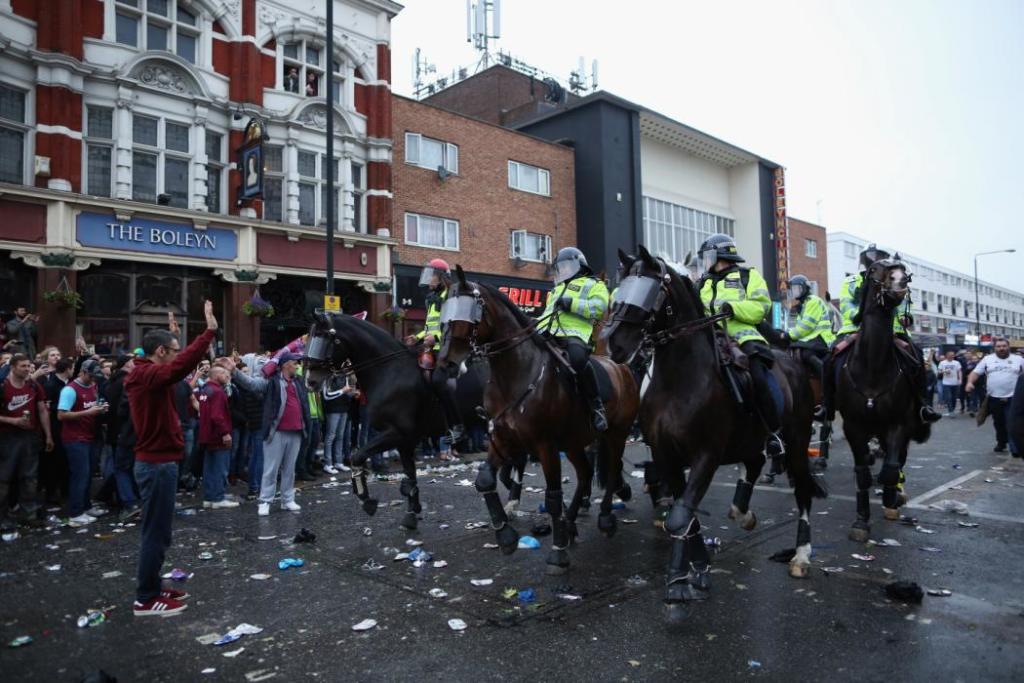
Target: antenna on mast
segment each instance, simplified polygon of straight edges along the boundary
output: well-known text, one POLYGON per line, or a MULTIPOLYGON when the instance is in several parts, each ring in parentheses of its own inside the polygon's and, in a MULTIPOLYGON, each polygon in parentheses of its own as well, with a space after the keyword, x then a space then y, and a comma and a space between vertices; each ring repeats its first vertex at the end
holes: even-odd
POLYGON ((429 90, 429 86, 425 85, 425 81, 424 77, 429 74, 436 73, 436 66, 429 63, 423 54, 421 48, 416 48, 414 53, 413 74, 413 84, 414 94, 418 99, 422 96, 423 92, 429 90))
POLYGON ((481 56, 477 66, 477 71, 487 68, 491 63, 490 46, 490 41, 500 38, 501 18, 501 0, 479 0, 474 4, 473 0, 466 0, 467 14, 467 42, 472 42, 476 50, 480 52, 481 56))
POLYGON ((574 94, 579 95, 588 91, 596 91, 598 88, 597 72, 598 74, 597 60, 592 60, 589 84, 585 68, 585 60, 583 56, 578 57, 578 65, 576 70, 570 72, 569 81, 569 88, 574 94))

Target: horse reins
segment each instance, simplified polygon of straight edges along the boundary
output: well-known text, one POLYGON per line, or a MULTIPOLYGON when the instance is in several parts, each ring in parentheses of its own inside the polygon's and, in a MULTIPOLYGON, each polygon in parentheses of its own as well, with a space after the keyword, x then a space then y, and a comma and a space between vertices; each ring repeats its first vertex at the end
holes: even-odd
POLYGON ((645 334, 645 336, 651 345, 657 346, 665 344, 669 342, 695 333, 698 331, 730 318, 730 314, 720 313, 715 315, 701 318, 695 320, 682 323, 673 326, 659 331, 645 334))

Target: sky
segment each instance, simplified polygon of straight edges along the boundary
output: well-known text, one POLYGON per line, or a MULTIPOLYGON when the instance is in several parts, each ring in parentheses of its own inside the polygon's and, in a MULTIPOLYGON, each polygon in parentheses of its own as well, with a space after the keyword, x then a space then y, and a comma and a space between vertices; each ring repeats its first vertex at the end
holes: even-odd
MULTIPOLYGON (((632 0, 628 3, 575 0, 503 0, 501 33, 491 50, 501 49, 565 82, 581 57, 599 60, 599 87, 785 166, 789 215, 893 246, 910 254, 970 274, 976 252, 1016 248, 1017 253, 981 257, 980 278, 1024 291, 1024 0, 855 0, 752 1, 632 0)), ((466 40, 466 0, 405 0, 405 7, 392 22, 393 87, 398 94, 412 95, 413 54, 416 47, 442 73, 477 63, 478 54, 466 40)))

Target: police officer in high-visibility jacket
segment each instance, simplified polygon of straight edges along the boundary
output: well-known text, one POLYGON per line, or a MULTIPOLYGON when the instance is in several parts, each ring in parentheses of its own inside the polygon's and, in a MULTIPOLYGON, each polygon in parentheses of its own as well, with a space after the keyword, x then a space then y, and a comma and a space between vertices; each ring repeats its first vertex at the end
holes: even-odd
POLYGON ((822 299, 811 292, 810 282, 806 276, 799 274, 792 277, 787 283, 787 297, 791 304, 791 311, 796 319, 794 326, 786 332, 790 340, 801 342, 800 359, 813 370, 815 376, 820 376, 823 368, 823 360, 835 338, 829 313, 830 306, 822 299))
MULTIPOLYGON (((890 258, 890 253, 872 243, 862 250, 859 257, 860 272, 845 278, 840 289, 840 305, 841 325, 834 343, 838 344, 860 328, 860 308, 865 272, 876 261, 890 258)), ((897 310, 893 320, 893 331, 895 336, 908 342, 918 359, 913 377, 918 386, 920 402, 920 416, 923 421, 935 422, 942 417, 928 404, 926 378, 923 369, 923 354, 913 342, 909 332, 913 319, 910 309, 909 295, 897 310)), ((835 368, 842 366, 850 346, 838 353, 829 355, 826 359, 823 371, 823 405, 816 410, 815 417, 819 421, 823 419, 834 420, 835 414, 834 400, 836 379, 835 368)))
POLYGON ((430 372, 430 382, 440 401, 449 427, 451 440, 453 444, 462 437, 464 430, 463 423, 458 411, 454 393, 454 382, 448 367, 437 367, 436 362, 436 355, 440 348, 442 335, 441 320, 441 309, 447 298, 448 288, 451 282, 451 275, 448 263, 442 259, 436 258, 428 262, 421 273, 419 286, 428 288, 425 326, 421 331, 406 338, 406 344, 412 346, 420 343, 431 352, 431 360, 423 370, 430 372))
POLYGON ((739 267, 745 261, 738 253, 734 239, 726 234, 717 234, 704 241, 699 250, 700 268, 704 273, 699 283, 700 296, 709 315, 725 313, 730 315, 725 328, 728 335, 737 342, 750 361, 750 372, 754 385, 755 400, 758 410, 770 433, 766 446, 769 455, 776 459, 785 452, 780 434, 781 422, 776 397, 781 398, 781 391, 771 372, 774 362, 774 357, 766 341, 756 328, 770 313, 772 305, 766 281, 756 269, 739 267))
POLYGON ((588 363, 591 350, 591 339, 595 323, 602 319, 609 302, 609 294, 605 283, 594 276, 583 253, 575 247, 565 247, 558 252, 553 264, 555 288, 548 294, 547 304, 542 319, 547 321, 541 325, 544 332, 556 340, 567 352, 569 362, 577 378, 577 383, 593 414, 593 426, 598 431, 606 431, 607 421, 594 370, 588 363))

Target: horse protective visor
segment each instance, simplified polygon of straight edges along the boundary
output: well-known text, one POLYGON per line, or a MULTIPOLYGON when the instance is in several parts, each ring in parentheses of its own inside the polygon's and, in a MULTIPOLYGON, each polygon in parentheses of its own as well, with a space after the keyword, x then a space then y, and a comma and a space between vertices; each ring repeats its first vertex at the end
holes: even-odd
POLYGON ((328 360, 330 356, 330 342, 326 337, 320 336, 313 336, 311 335, 305 349, 305 357, 307 360, 320 361, 328 360))
POLYGON ((445 324, 455 321, 461 321, 475 324, 480 322, 482 315, 482 306, 476 297, 467 295, 450 297, 444 303, 441 310, 441 323, 445 324))
POLYGON ((660 282, 651 278, 631 275, 624 279, 615 293, 615 304, 634 306, 648 312, 652 311, 657 301, 660 291, 660 282))

